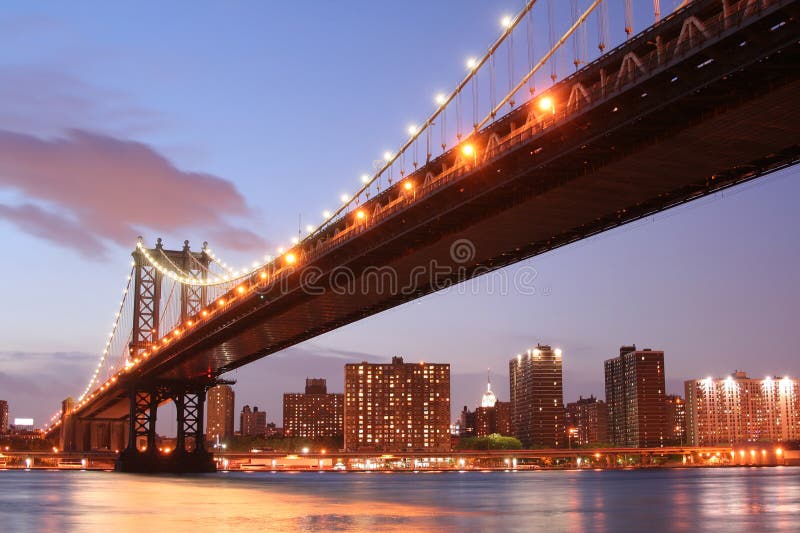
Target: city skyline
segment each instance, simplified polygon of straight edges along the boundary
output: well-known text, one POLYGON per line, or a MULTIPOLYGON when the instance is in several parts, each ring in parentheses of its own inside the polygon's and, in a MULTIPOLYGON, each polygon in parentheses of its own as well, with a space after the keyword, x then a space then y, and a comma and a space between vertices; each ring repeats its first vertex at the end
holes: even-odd
MULTIPOLYGON (((457 370, 451 374, 451 383, 458 386, 457 393, 452 395, 451 420, 458 420, 462 406, 481 407, 481 395, 475 391, 484 389, 486 384, 486 373, 462 374, 457 370)), ((262 411, 267 413, 269 421, 278 423, 281 419, 279 415, 283 410, 283 397, 288 391, 278 392, 271 394, 263 394, 248 387, 243 395, 237 383, 234 409, 247 405, 267 405, 262 411)), ((340 395, 344 388, 344 375, 341 369, 346 363, 356 364, 360 359, 378 363, 387 358, 379 356, 368 356, 364 354, 348 359, 342 353, 328 358, 323 356, 322 361, 330 369, 339 369, 326 375, 320 379, 334 383, 332 391, 340 395)), ((734 375, 742 369, 734 368, 727 371, 681 376, 669 375, 670 364, 665 364, 666 384, 665 395, 684 397, 686 380, 723 379, 734 375)), ((568 377, 564 377, 564 404, 572 402, 581 397, 595 396, 599 399, 607 401, 603 382, 601 366, 597 379, 576 385, 570 382, 568 377), (596 381, 597 392, 585 390, 585 383, 596 381)), ((494 377, 492 392, 502 401, 510 399, 509 375, 487 368, 494 377)), ((7 399, 8 405, 9 421, 16 417, 31 418, 32 409, 23 405, 15 405, 7 399)), ((166 415, 166 421, 159 419, 159 427, 161 431, 174 432, 174 425, 166 415)), ((767 370, 764 375, 774 378, 796 375, 790 372, 783 373, 767 370)), ((564 369, 570 368, 569 354, 564 351, 564 369)), ((276 370, 278 375, 292 376, 300 374, 293 371, 285 373, 280 369, 276 370)), ((163 408, 166 413, 170 413, 170 405, 159 407, 159 413, 163 408)), ((40 420, 33 416, 35 427, 40 427, 40 420)), ((282 359, 281 354, 271 358, 282 359)), ((522 353, 533 348, 525 348, 522 353)), ((427 358, 420 358, 416 361, 422 361, 427 358)), ((290 348, 286 351, 290 352, 295 348, 290 348)), ((543 338, 540 343, 547 342, 543 338)), ((564 374, 569 375, 565 369, 564 374)))

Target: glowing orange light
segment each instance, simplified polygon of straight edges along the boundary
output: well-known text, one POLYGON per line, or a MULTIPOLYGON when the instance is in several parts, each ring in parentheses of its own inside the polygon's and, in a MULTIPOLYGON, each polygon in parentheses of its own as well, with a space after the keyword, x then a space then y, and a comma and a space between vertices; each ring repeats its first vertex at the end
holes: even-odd
POLYGON ((473 156, 475 153, 475 149, 473 145, 471 144, 465 144, 461 149, 462 153, 467 156, 473 156))
POLYGON ((783 451, 782 448, 777 448, 775 452, 778 456, 782 455, 783 451))
POLYGON ((194 325, 192 324, 194 324, 192 320, 190 320, 187 322, 187 326, 190 327, 194 325))
POLYGON ((263 271, 260 274, 261 279, 267 279, 267 273, 263 271))
POLYGON ((237 288, 237 292, 240 294, 244 294, 245 290, 244 286, 241 286, 241 285, 237 288))
POLYGON ((208 316, 208 312, 207 310, 203 310, 201 313, 201 314, 203 317, 207 317, 208 316))
POLYGON ((363 210, 359 210, 356 212, 356 216, 359 220, 363 220, 366 216, 366 215, 363 210))
POLYGON ((220 299, 219 301, 218 299, 218 305, 222 306, 223 305, 225 304, 225 300, 224 299, 220 299))
POLYGON ((285 256, 285 261, 289 264, 294 264, 297 259, 294 253, 287 253, 285 256))
POLYGON ((406 181, 403 186, 405 190, 409 191, 413 188, 413 184, 409 181, 406 181))
POLYGON ((551 110, 554 112, 554 102, 552 98, 546 96, 539 100, 539 106, 540 110, 544 111, 551 110))

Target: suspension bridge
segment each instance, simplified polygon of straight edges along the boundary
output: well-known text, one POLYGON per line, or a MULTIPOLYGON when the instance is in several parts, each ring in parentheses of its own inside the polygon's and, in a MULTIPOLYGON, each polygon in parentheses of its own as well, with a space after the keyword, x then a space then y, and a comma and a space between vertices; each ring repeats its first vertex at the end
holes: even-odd
POLYGON ((166 248, 160 239, 151 247, 139 238, 119 308, 97 367, 79 397, 67 399, 46 429, 65 451, 120 450, 119 469, 130 471, 213 471, 213 457, 205 450, 203 416, 205 394, 225 373, 310 338, 441 289, 797 163, 800 156, 800 0, 699 0, 682 2, 672 13, 662 15, 660 3, 625 0, 530 1, 516 16, 504 17, 500 35, 483 56, 468 59, 466 75, 450 93, 437 95, 435 111, 422 123, 408 127, 408 139, 369 176, 355 194, 343 195, 341 206, 282 248, 245 269, 233 270, 209 246, 166 248), (167 456, 157 453, 155 428, 158 406, 171 400, 177 406, 177 447, 167 456), (633 29, 633 7, 652 9, 653 24, 637 34, 633 29), (609 20, 609 3, 623 14, 622 20, 609 20), (621 26, 618 43, 609 36, 615 22, 621 26), (560 78, 565 62, 572 72, 560 78))

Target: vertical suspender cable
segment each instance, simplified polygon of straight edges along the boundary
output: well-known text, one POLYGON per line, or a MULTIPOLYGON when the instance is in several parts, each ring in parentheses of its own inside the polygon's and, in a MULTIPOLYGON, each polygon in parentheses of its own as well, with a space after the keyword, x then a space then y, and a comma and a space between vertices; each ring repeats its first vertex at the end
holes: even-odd
POLYGON ((457 138, 460 143, 462 136, 462 130, 461 107, 461 92, 460 90, 456 96, 456 116, 457 138))
POLYGON ((441 147, 444 152, 446 148, 446 107, 443 106, 441 116, 441 147))
POLYGON ((432 155, 431 150, 431 128, 429 127, 427 128, 426 129, 426 164, 430 162, 431 156, 432 155))
POLYGON ((626 39, 630 37, 633 31, 633 11, 632 0, 625 0, 625 27, 626 39))
POLYGON ((473 102, 473 129, 477 132, 478 116, 478 101, 477 78, 477 72, 472 78, 470 82, 472 86, 473 102))
MULTIPOLYGON (((535 52, 533 29, 533 18, 532 11, 529 11, 527 15, 526 28, 527 40, 528 72, 533 71, 535 52)), ((533 75, 529 81, 529 87, 528 87, 530 95, 533 96, 535 89, 535 81, 533 75)))
POLYGON ((601 0, 599 7, 601 8, 597 12, 598 44, 598 48, 603 55, 607 40, 607 4, 605 0, 601 0))
MULTIPOLYGON (((575 32, 572 37, 573 51, 573 61, 576 71, 580 64, 580 53, 579 32, 575 32)), ((571 20, 573 24, 577 20, 578 16, 578 0, 570 0, 571 6, 571 20)))
POLYGON ((654 16, 655 22, 659 22, 661 13, 660 8, 660 0, 653 0, 654 6, 654 16))
POLYGON ((489 57, 490 69, 490 109, 495 109, 495 95, 496 91, 495 82, 496 75, 495 74, 495 54, 491 54, 490 59, 489 57))
MULTIPOLYGON (((510 33, 508 37, 508 75, 509 81, 508 90, 511 91, 514 85, 514 58, 513 37, 513 33, 510 33)), ((509 102, 511 107, 513 108, 515 104, 512 94, 512 98, 509 102)))
POLYGON ((587 46, 588 39, 587 34, 587 24, 585 23, 580 26, 581 52, 581 56, 584 62, 589 63, 589 56, 587 46))
MULTIPOLYGON (((549 32, 549 44, 551 50, 555 48, 554 23, 553 4, 553 0, 548 0, 547 4, 547 8, 549 32)), ((557 58, 557 53, 554 53, 550 61, 551 69, 551 74, 550 76, 553 84, 557 78, 556 70, 557 58)))

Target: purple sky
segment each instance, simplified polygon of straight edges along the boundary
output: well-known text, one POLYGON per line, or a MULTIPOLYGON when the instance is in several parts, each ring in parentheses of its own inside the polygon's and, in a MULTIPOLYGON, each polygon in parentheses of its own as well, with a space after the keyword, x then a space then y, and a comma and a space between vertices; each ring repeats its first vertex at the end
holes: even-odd
MULTIPOLYGON (((42 423, 66 396, 79 394, 93 369, 111 323, 138 233, 176 247, 187 237, 197 246, 204 240, 236 263, 248 263, 295 232, 298 213, 308 220, 334 205, 341 191, 351 191, 384 151, 398 148, 407 124, 420 121, 432 110, 434 93, 452 88, 464 73, 463 59, 482 51, 498 36, 500 16, 520 10, 523 2, 453 2, 231 3, 112 5, 101 2, 6 2, 0 21, 5 46, 0 47, 0 240, 4 249, 0 287, 6 303, 0 309, 0 398, 9 400, 12 416, 31 416, 42 423)), ((452 363, 453 410, 479 402, 488 366, 500 399, 508 399, 507 364, 512 355, 542 341, 564 349, 565 401, 589 394, 603 396, 602 362, 628 343, 665 350, 668 392, 682 392, 682 380, 744 369, 755 375, 800 375, 796 319, 800 297, 800 226, 795 199, 800 191, 800 170, 792 169, 531 260, 496 274, 510 276, 521 266, 536 268, 536 295, 499 294, 491 277, 480 282, 478 292, 453 290, 433 295, 320 337, 231 373, 237 384, 237 406, 256 403, 281 424, 281 393, 302 390, 305 377, 328 377, 330 391, 342 391, 344 363, 363 360, 387 361, 391 357, 452 363)), ((623 36, 618 0, 610 8, 614 40, 623 36)), ((650 21, 649 2, 635 2, 638 29, 650 21)), ((569 73, 569 53, 560 56, 560 76, 569 73)), ((536 35, 547 35, 547 25, 537 19, 536 35)), ((661 1, 665 13, 678 2, 661 1)))

